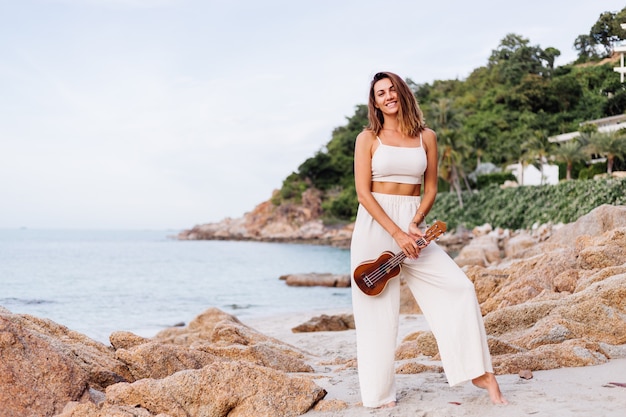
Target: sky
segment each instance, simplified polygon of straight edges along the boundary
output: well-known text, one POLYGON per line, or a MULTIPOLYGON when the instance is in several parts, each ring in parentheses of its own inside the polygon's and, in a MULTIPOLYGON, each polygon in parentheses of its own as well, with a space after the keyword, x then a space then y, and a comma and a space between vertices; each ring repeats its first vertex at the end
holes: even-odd
POLYGON ((0 0, 0 228, 185 230, 199 224, 240 217, 268 199, 286 177, 327 144, 334 128, 344 125, 357 105, 366 103, 370 79, 377 71, 392 71, 417 83, 466 78, 475 68, 486 65, 490 55, 508 33, 518 34, 544 49, 551 46, 561 50, 556 66, 576 60, 573 44, 578 35, 587 34, 602 12, 622 10, 624 1, 554 0, 501 1, 495 0, 455 1, 283 0, 0 0))

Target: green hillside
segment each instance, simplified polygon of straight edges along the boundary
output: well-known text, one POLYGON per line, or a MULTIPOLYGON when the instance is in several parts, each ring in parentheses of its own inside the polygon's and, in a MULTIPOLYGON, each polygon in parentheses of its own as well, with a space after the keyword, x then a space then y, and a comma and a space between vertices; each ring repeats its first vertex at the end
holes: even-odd
MULTIPOLYGON (((610 135, 597 133, 592 124, 580 128, 581 122, 622 114, 626 111, 626 87, 614 69, 620 57, 611 55, 613 46, 626 38, 626 33, 618 24, 626 21, 626 8, 618 12, 604 12, 587 34, 581 35, 573 42, 578 53, 576 62, 557 67, 553 65, 560 52, 556 48, 533 45, 521 35, 508 34, 492 52, 486 64, 472 71, 466 79, 439 80, 421 85, 407 79, 424 112, 427 124, 437 132, 439 147, 439 196, 431 215, 446 220, 452 228, 462 224, 468 227, 488 222, 495 226, 517 228, 528 227, 535 222, 571 221, 600 204, 625 204, 626 184, 623 180, 588 180, 598 173, 626 170, 626 132, 620 131, 610 135), (541 159, 560 164, 560 177, 574 179, 555 186, 522 187, 502 190, 497 185, 513 177, 505 172, 471 176, 479 164, 489 162, 501 169, 512 163, 537 164, 541 159), (579 139, 558 145, 548 141, 549 136, 580 130, 582 134, 579 139), (605 157, 606 162, 591 165, 592 157, 605 157)), ((355 138, 367 123, 367 106, 363 104, 357 106, 345 125, 335 128, 326 146, 304 162, 284 180, 280 192, 273 197, 273 204, 298 202, 304 190, 313 186, 323 192, 324 219, 328 223, 353 221, 358 206, 353 181, 353 155, 355 138)))

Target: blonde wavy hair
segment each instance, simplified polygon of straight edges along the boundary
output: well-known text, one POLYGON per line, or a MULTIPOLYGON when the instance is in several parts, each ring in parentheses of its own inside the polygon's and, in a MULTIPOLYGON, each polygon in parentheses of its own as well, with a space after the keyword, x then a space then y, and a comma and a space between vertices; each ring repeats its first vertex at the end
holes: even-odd
POLYGON ((375 107, 375 98, 374 85, 379 81, 386 78, 390 80, 397 93, 400 106, 399 107, 398 116, 401 132, 409 136, 416 137, 426 126, 424 120, 423 114, 415 97, 407 84, 402 78, 395 74, 390 72, 378 72, 374 76, 371 82, 369 94, 368 107, 368 124, 367 129, 373 131, 376 135, 382 130, 384 121, 383 114, 379 109, 375 107))

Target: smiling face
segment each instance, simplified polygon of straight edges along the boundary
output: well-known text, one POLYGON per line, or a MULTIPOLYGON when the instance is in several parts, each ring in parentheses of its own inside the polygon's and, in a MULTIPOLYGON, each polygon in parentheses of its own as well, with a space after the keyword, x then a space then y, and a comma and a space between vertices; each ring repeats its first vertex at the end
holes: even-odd
POLYGON ((380 72, 375 74, 370 84, 368 103, 368 124, 367 129, 372 131, 377 134, 380 132, 387 117, 392 117, 397 118, 401 131, 409 136, 417 136, 424 127, 424 123, 423 116, 413 92, 405 81, 396 74, 389 72, 380 72))
POLYGON ((387 78, 379 79, 374 85, 373 90, 374 106, 384 114, 389 115, 397 113, 399 106, 398 95, 391 79, 387 78))

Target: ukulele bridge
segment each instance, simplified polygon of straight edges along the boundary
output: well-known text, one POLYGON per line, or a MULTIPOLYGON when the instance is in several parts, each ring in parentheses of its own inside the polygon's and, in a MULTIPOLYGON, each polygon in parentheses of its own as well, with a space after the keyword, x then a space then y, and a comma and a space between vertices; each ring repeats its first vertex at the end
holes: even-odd
POLYGON ((373 288, 375 284, 369 276, 370 275, 364 274, 361 275, 363 281, 368 288, 373 288))

